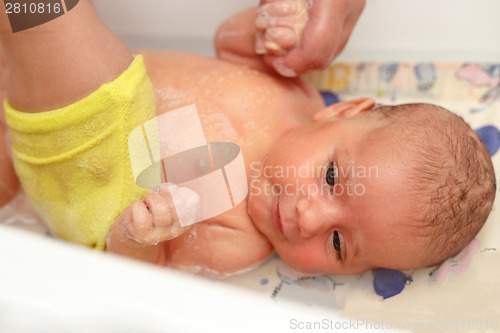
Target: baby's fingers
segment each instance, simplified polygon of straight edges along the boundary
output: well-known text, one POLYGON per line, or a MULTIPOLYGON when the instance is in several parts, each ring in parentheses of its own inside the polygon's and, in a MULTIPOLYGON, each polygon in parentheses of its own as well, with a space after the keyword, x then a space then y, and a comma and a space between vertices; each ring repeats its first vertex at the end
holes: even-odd
POLYGON ((257 32, 256 39, 256 53, 263 54, 283 55, 289 50, 299 45, 301 41, 303 31, 308 19, 308 10, 305 0, 282 0, 278 1, 274 0, 260 6, 257 11, 257 17, 255 23, 257 32))
POLYGON ((124 213, 122 219, 123 223, 122 230, 127 237, 139 243, 147 245, 155 245, 161 242, 169 240, 177 237, 189 229, 189 227, 181 227, 169 192, 151 193, 142 201, 134 202, 124 213))
POLYGON ((287 50, 294 47, 298 44, 298 37, 294 30, 292 29, 281 27, 277 27, 266 30, 265 37, 265 45, 266 49, 277 55, 282 54, 287 50))
POLYGON ((293 28, 296 22, 295 16, 297 12, 297 5, 295 1, 275 1, 277 2, 270 3, 260 6, 257 10, 257 17, 255 23, 257 30, 264 30, 271 27, 277 27, 277 26, 293 28))

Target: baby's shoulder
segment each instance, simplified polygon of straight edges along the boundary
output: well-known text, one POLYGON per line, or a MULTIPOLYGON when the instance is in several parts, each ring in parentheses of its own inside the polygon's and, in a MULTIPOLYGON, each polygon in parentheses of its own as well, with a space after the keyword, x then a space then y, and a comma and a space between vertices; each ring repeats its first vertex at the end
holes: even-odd
POLYGON ((288 117, 305 114, 309 116, 323 107, 321 96, 313 86, 301 78, 286 78, 257 70, 241 64, 237 64, 224 60, 198 55, 179 52, 153 51, 144 51, 143 54, 150 78, 157 94, 161 95, 156 99, 160 102, 168 100, 167 107, 160 105, 161 113, 171 110, 174 105, 178 107, 195 103, 201 112, 209 112, 222 113, 226 116, 238 119, 250 114, 254 117, 271 114, 281 119, 285 113, 288 117))
POLYGON ((206 56, 174 51, 148 51, 137 51, 137 53, 143 53, 148 72, 154 85, 162 86, 176 83, 182 85, 189 83, 199 86, 210 85, 213 90, 219 87, 234 90, 238 89, 246 93, 254 91, 260 91, 272 94, 288 92, 293 92, 296 98, 311 98, 315 100, 321 99, 316 89, 309 83, 301 78, 286 78, 270 72, 260 71, 241 64, 206 56))
POLYGON ((190 271, 195 270, 199 273, 206 274, 218 273, 223 275, 240 271, 252 267, 268 258, 274 249, 263 235, 258 232, 247 214, 240 214, 238 207, 218 217, 196 224, 188 231, 176 239, 167 242, 165 249, 168 266, 176 267, 190 271))

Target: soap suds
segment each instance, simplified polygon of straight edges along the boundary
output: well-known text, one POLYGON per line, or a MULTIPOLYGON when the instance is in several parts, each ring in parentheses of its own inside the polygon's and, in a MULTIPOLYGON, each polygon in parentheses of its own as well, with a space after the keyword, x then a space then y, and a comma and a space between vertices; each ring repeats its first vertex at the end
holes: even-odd
POLYGON ((168 184, 168 189, 170 190, 173 200, 173 204, 175 208, 179 221, 180 226, 183 227, 199 222, 200 200, 199 195, 195 192, 187 188, 183 187, 179 187, 173 184, 168 184))

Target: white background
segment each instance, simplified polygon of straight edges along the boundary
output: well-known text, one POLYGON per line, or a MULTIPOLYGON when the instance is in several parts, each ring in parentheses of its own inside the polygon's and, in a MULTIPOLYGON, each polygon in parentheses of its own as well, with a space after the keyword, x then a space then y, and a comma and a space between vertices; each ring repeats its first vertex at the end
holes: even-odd
MULTIPOLYGON (((390 61, 394 60, 475 61, 500 62, 500 0, 367 0, 367 5, 347 47, 339 60, 368 61, 373 60, 390 61)), ((235 12, 257 4, 257 0, 95 0, 98 11, 108 26, 134 48, 176 49, 209 55, 213 54, 212 38, 218 24, 235 12)))

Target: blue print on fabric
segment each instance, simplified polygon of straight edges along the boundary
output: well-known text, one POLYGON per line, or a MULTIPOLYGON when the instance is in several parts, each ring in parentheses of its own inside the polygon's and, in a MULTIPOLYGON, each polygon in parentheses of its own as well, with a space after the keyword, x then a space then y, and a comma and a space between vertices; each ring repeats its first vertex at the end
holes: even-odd
POLYGON ((337 95, 329 91, 320 91, 320 92, 325 104, 327 107, 331 105, 339 102, 340 100, 337 95))
POLYGON ((476 132, 481 139, 485 145, 491 157, 494 156, 500 147, 500 131, 495 126, 491 125, 487 125, 476 130, 476 132))
POLYGON ((414 71, 418 81, 417 85, 418 91, 427 91, 431 89, 434 84, 436 80, 436 71, 434 63, 421 63, 414 66, 414 71))
POLYGON ((402 272, 397 270, 383 269, 374 269, 372 271, 374 279, 373 283, 375 291, 379 296, 383 296, 384 299, 394 296, 400 293, 404 288, 407 283, 407 281, 411 282, 412 278, 407 276, 402 272))

